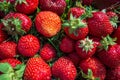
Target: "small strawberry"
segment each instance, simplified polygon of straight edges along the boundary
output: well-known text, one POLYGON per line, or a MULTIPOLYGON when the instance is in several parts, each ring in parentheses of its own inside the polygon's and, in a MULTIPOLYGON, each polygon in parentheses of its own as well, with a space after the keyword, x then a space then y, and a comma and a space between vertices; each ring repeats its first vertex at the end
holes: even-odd
POLYGON ((40 43, 37 37, 36 37, 32 35, 28 34, 28 35, 23 36, 19 39, 17 48, 20 54, 24 55, 22 56, 31 57, 33 56, 39 51, 40 47, 40 43))
POLYGON ((74 49, 75 44, 74 40, 73 40, 70 38, 66 36, 61 40, 59 47, 60 45, 60 50, 64 52, 65 53, 69 53, 73 51, 74 49))
POLYGON ((77 72, 76 74, 76 69, 73 63, 72 64, 72 60, 71 62, 68 58, 64 57, 59 58, 57 61, 56 60, 52 67, 52 72, 53 76, 59 78, 61 80, 75 80, 76 76, 77 72))
POLYGON ((4 42, 0 44, 0 59, 12 58, 16 56, 17 50, 16 51, 17 44, 11 41, 7 41, 9 42, 4 42))
POLYGON ((96 46, 95 42, 94 42, 90 39, 88 37, 82 40, 78 40, 75 47, 76 49, 77 54, 81 57, 79 58, 86 59, 90 57, 94 54, 96 50, 96 46))
POLYGON ((107 35, 112 33, 113 31, 113 27, 111 23, 110 22, 109 18, 105 13, 98 11, 99 12, 94 12, 92 17, 90 18, 88 18, 87 23, 88 23, 89 31, 90 35, 97 37, 99 37, 99 38, 103 36, 107 36, 107 35))
POLYGON ((93 0, 82 0, 82 4, 87 5, 91 5, 93 2, 93 0))
POLYGON ((101 62, 103 63, 110 68, 113 68, 119 65, 120 63, 120 55, 119 57, 120 53, 120 45, 119 45, 114 42, 116 40, 114 39, 113 39, 109 36, 107 36, 102 39, 104 40, 101 40, 101 44, 100 48, 101 52, 100 50, 98 54, 97 52, 97 55, 101 62))
POLYGON ((36 17, 35 22, 36 28, 38 32, 46 37, 51 37, 57 34, 61 29, 61 22, 60 17, 56 14, 50 11, 43 11, 39 13, 38 13, 36 17))
POLYGON ((103 64, 96 58, 90 57, 92 58, 90 58, 86 60, 82 60, 84 61, 80 62, 80 68, 82 72, 82 76, 88 80, 104 80, 106 76, 106 70, 103 64), (87 75, 87 73, 88 73, 88 74, 87 75))
POLYGON ((38 6, 39 0, 16 0, 15 8, 17 12, 19 12, 25 14, 30 14, 34 12, 37 8, 38 6))
POLYGON ((27 63, 26 66, 26 68, 24 74, 24 80, 51 80, 51 71, 50 66, 46 63, 45 63, 43 59, 38 57, 39 58, 30 58, 27 63))
POLYGON ((53 47, 49 44, 48 43, 44 45, 40 52, 40 55, 42 59, 48 62, 52 60, 56 57, 56 52, 54 48, 55 47, 53 47))

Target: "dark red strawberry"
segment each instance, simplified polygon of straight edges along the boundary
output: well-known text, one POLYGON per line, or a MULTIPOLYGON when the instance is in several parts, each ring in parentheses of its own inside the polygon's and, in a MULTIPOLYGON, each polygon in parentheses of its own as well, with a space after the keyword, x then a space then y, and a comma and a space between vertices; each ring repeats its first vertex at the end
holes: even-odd
POLYGON ((80 58, 85 59, 89 58, 90 57, 95 53, 96 49, 96 43, 91 40, 92 39, 86 38, 82 40, 78 40, 75 47, 76 49, 76 51, 80 58))
POLYGON ((58 15, 62 15, 62 14, 64 11, 66 7, 66 3, 65 0, 39 0, 40 4, 40 8, 45 11, 51 11, 57 13, 58 15))
POLYGON ((37 37, 36 37, 32 35, 28 34, 28 35, 23 36, 19 39, 17 48, 20 54, 24 55, 22 56, 31 57, 33 56, 39 51, 40 47, 40 43, 37 37))
POLYGON ((51 71, 50 66, 46 63, 45 63, 43 59, 38 57, 39 58, 30 58, 27 63, 26 66, 26 68, 24 74, 24 80, 51 80, 51 71))
POLYGON ((15 57, 17 52, 16 53, 17 49, 16 51, 17 44, 12 41, 7 41, 9 42, 4 42, 0 44, 0 59, 12 58, 15 57))
POLYGON ((59 58, 57 61, 56 60, 52 67, 52 72, 53 76, 59 78, 61 80, 75 80, 77 74, 76 69, 73 63, 72 64, 72 60, 71 62, 68 58, 64 57, 59 58))
POLYGON ((113 69, 109 69, 107 72, 106 79, 104 80, 119 80, 120 78, 120 72, 119 74, 120 70, 120 66, 118 66, 113 69))
POLYGON ((73 40, 70 38, 66 36, 61 40, 60 45, 60 50, 64 52, 65 53, 69 53, 73 51, 74 49, 75 44, 74 40, 73 40))
POLYGON ((40 52, 40 55, 42 59, 48 62, 53 60, 56 56, 56 50, 53 48, 55 47, 53 47, 49 44, 48 43, 44 45, 40 52))
POLYGON ((97 80, 95 78, 100 78, 98 80, 104 80, 106 76, 106 70, 103 64, 96 58, 90 57, 92 58, 90 58, 86 60, 82 60, 84 61, 80 62, 80 69, 82 70, 82 74, 84 74, 83 77, 89 80, 97 80))
POLYGON ((96 37, 100 37, 99 38, 103 36, 107 36, 107 35, 112 33, 113 32, 113 28, 112 24, 111 24, 108 16, 104 13, 99 11, 100 12, 93 12, 93 17, 89 18, 87 21, 89 29, 90 36, 91 35, 96 37))
POLYGON ((98 54, 97 52, 98 56, 98 57, 102 63, 103 63, 107 66, 111 68, 113 68, 119 65, 120 63, 120 55, 119 57, 120 53, 120 45, 114 43, 116 42, 113 41, 116 41, 109 36, 106 37, 105 36, 101 42, 102 45, 100 46, 101 50, 98 54))
POLYGON ((38 6, 39 0, 21 0, 23 1, 19 0, 16 0, 16 4, 15 7, 16 11, 22 13, 26 14, 30 14, 34 12, 37 8, 38 6))
POLYGON ((82 0, 82 4, 87 5, 91 5, 93 2, 93 0, 82 0))

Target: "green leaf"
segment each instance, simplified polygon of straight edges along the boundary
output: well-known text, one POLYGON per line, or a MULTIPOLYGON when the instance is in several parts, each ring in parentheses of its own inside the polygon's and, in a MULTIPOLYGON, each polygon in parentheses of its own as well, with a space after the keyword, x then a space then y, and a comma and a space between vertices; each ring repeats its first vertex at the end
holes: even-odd
POLYGON ((88 69, 88 76, 91 77, 93 76, 92 70, 90 69, 88 69))
POLYGON ((1 74, 0 76, 0 80, 11 80, 9 74, 1 74))

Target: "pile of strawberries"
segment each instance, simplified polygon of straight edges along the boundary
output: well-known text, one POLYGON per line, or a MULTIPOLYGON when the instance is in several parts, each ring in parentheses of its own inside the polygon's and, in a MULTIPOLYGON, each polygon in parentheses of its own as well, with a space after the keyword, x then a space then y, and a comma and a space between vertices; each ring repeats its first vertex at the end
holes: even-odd
POLYGON ((120 80, 120 26, 119 22, 120 18, 120 0, 0 0, 0 80, 120 80))

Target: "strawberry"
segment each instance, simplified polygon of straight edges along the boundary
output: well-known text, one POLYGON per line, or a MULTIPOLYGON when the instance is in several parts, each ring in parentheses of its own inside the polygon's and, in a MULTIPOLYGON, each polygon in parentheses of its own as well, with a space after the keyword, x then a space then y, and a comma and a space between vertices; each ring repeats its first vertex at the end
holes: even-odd
POLYGON ((44 11, 51 11, 57 13, 58 15, 62 15, 66 7, 66 3, 65 0, 39 0, 40 4, 40 8, 44 11))
POLYGON ((12 41, 6 41, 8 42, 4 42, 0 44, 0 59, 12 58, 15 57, 17 52, 16 53, 17 49, 16 51, 17 44, 12 41))
POLYGON ((59 46, 60 46, 60 50, 64 52, 65 53, 69 53, 73 51, 74 49, 75 44, 74 40, 73 40, 70 38, 66 36, 61 40, 61 42, 59 46))
POLYGON ((31 57, 33 56, 39 51, 40 47, 40 43, 37 37, 36 37, 32 35, 28 34, 28 35, 23 36, 19 39, 17 48, 20 54, 24 55, 22 56, 31 57))
POLYGON ((50 11, 41 11, 43 12, 39 12, 36 17, 35 22, 36 28, 38 32, 46 37, 51 37, 57 34, 61 29, 61 22, 60 17, 56 14, 50 11))
POLYGON ((76 69, 73 63, 72 64, 72 60, 71 62, 68 58, 64 57, 59 58, 57 61, 56 60, 52 67, 52 72, 53 76, 59 78, 61 80, 75 80, 76 76, 77 72, 76 74, 76 69))
POLYGON ((87 5, 91 5, 93 2, 93 0, 82 0, 82 4, 87 5))
POLYGON ((23 1, 19 0, 16 0, 16 4, 15 7, 16 11, 24 14, 30 14, 34 12, 37 8, 38 6, 39 0, 21 0, 23 1))
POLYGON ((46 63, 45 63, 43 59, 38 57, 39 58, 30 58, 27 63, 26 66, 26 68, 24 74, 24 80, 51 80, 51 73, 50 66, 46 63))
POLYGON ((99 12, 95 12, 94 11, 93 16, 94 17, 88 18, 87 23, 88 23, 89 31, 90 35, 97 37, 101 38, 99 37, 103 36, 107 36, 107 35, 112 33, 113 31, 113 27, 111 23, 110 22, 109 18, 105 13, 98 11, 99 12))
POLYGON ((50 44, 46 43, 43 47, 40 52, 40 55, 42 59, 48 62, 53 60, 56 56, 56 49, 55 51, 54 46, 53 48, 50 44))
POLYGON ((80 68, 82 72, 83 77, 87 79, 88 80, 104 80, 106 76, 106 70, 104 66, 97 58, 92 57, 86 60, 81 61, 80 64, 80 68), (100 79, 95 79, 98 78, 100 79), (87 74, 88 72, 88 76, 87 74), (84 75, 83 76, 83 74, 84 74, 84 75))
POLYGON ((120 66, 118 66, 113 69, 109 69, 107 72, 106 79, 104 80, 119 80, 120 78, 120 73, 119 75, 120 70, 120 66))
POLYGON ((113 68, 119 65, 120 63, 120 55, 119 57, 120 53, 120 45, 119 45, 114 42, 116 40, 114 39, 113 39, 109 36, 107 36, 102 39, 104 40, 101 40, 101 44, 100 48, 101 52, 100 50, 98 54, 97 52, 97 55, 101 62, 103 63, 110 68, 113 68))
POLYGON ((76 45, 75 47, 77 54, 81 57, 79 58, 86 59, 90 57, 95 53, 96 49, 96 43, 92 41, 92 40, 87 37, 88 38, 86 38, 82 40, 78 40, 76 43, 76 45))

